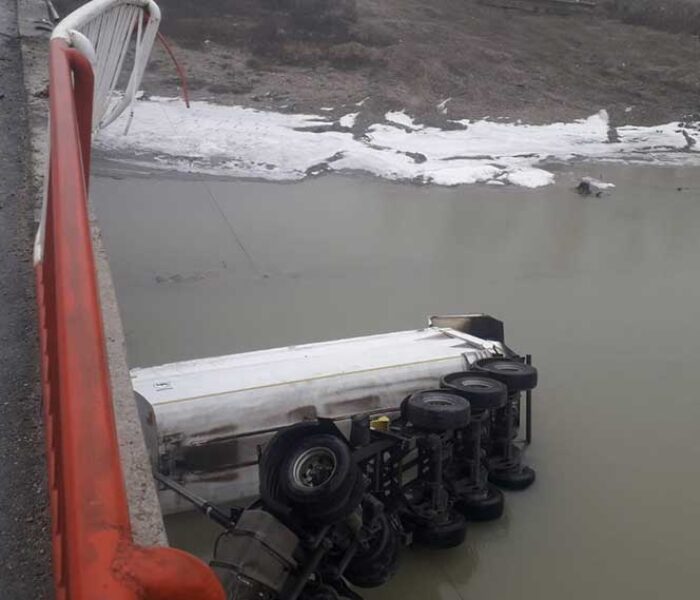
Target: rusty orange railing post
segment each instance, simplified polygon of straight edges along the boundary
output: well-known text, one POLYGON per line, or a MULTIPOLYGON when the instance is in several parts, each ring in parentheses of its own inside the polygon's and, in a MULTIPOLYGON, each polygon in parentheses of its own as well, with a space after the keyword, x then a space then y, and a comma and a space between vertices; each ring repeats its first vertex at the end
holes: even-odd
POLYGON ((40 326, 42 385, 48 462, 56 600, 185 600, 224 600, 224 593, 213 572, 195 557, 171 548, 140 548, 133 543, 113 410, 90 227, 87 193, 89 176, 93 86, 93 72, 88 59, 61 39, 52 39, 50 49, 50 153, 42 256, 35 265, 40 326))

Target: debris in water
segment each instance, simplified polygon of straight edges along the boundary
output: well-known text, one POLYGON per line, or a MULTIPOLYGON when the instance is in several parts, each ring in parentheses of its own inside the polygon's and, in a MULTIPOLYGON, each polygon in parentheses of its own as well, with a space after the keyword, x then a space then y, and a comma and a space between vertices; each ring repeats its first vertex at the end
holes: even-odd
POLYGON ((616 186, 611 183, 606 183, 591 177, 583 177, 576 189, 576 190, 580 195, 585 196, 595 195, 597 197, 601 197, 603 193, 614 188, 616 186))

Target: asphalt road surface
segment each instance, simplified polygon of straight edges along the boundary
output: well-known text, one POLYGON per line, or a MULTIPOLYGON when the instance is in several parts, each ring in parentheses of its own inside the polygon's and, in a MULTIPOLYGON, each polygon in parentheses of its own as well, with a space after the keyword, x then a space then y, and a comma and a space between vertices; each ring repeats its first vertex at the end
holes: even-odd
POLYGON ((0 0, 0 133, 0 281, 0 597, 4 600, 39 600, 51 597, 51 562, 49 516, 46 485, 46 471, 38 378, 37 337, 31 250, 33 230, 33 196, 28 184, 28 138, 21 61, 21 48, 18 34, 16 0, 0 0))

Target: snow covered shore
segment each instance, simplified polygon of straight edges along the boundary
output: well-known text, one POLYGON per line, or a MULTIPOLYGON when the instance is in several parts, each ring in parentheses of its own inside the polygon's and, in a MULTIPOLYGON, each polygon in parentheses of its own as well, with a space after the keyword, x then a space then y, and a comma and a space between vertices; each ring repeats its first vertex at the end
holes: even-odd
POLYGON ((492 121, 454 121, 455 129, 446 130, 419 125, 408 115, 401 111, 386 113, 384 122, 371 125, 361 134, 351 129, 358 114, 352 113, 335 120, 332 116, 268 112, 242 107, 193 102, 189 111, 178 98, 152 97, 135 102, 133 119, 125 135, 128 118, 126 114, 95 138, 96 147, 105 151, 114 151, 123 159, 181 171, 274 180, 296 180, 326 171, 362 172, 389 179, 448 185, 483 183, 540 187, 554 182, 554 175, 543 166, 547 162, 579 159, 648 162, 654 164, 700 164, 700 153, 693 141, 696 131, 692 126, 671 123, 653 127, 626 126, 611 130, 605 111, 575 122, 538 125, 492 121))

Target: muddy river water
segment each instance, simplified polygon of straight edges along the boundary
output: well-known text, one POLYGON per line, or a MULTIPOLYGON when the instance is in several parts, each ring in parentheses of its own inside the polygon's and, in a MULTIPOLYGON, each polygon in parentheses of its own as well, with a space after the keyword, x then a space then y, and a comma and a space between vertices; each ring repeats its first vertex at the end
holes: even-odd
MULTIPOLYGON (((493 524, 472 525, 465 546, 447 551, 406 550, 398 575, 385 587, 366 594, 367 599, 525 599, 529 600, 656 599, 669 596, 695 596, 700 543, 700 170, 603 165, 557 168, 557 185, 535 190, 487 186, 441 188, 400 184, 357 177, 326 177, 289 184, 157 176, 144 177, 104 164, 98 166, 91 187, 111 264, 126 330, 130 363, 135 366, 376 332, 421 327, 430 313, 488 312, 505 320, 507 341, 520 352, 530 352, 541 374, 534 400, 534 442, 527 454, 539 477, 531 490, 508 494, 505 518, 493 524), (583 173, 617 184, 614 192, 601 198, 580 196, 571 190, 583 173)), ((213 530, 198 516, 186 515, 168 519, 172 543, 206 554, 213 530)))

